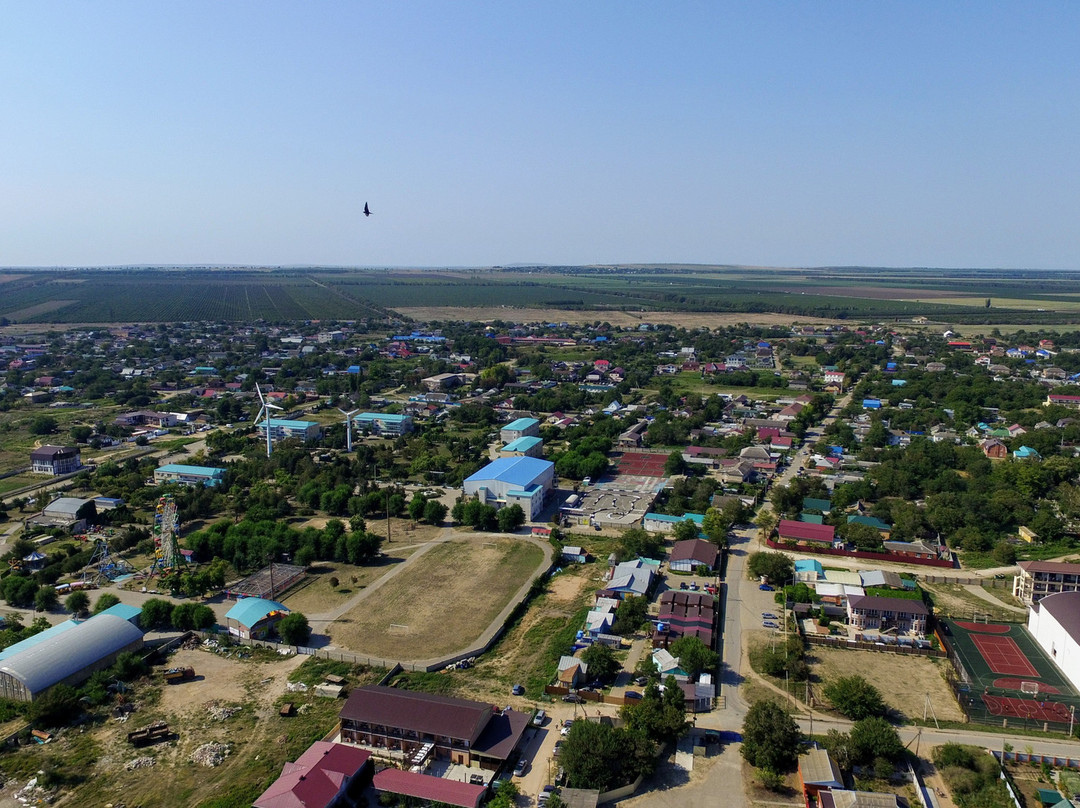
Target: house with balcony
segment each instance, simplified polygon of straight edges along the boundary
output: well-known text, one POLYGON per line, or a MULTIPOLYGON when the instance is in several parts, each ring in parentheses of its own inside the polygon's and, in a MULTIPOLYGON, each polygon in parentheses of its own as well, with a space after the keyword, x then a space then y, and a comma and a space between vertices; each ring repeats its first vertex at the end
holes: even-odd
POLYGON ((1080 564, 1048 561, 1022 561, 1017 564, 1019 571, 1013 582, 1013 595, 1027 605, 1038 602, 1044 596, 1061 592, 1080 591, 1080 564))
POLYGON ((455 764, 494 771, 501 768, 517 747, 530 721, 530 713, 498 708, 492 704, 382 686, 368 686, 352 690, 340 712, 342 741, 373 748, 375 753, 401 759, 411 766, 421 766, 429 759, 447 760, 455 764))
POLYGON ((866 595, 860 596, 852 595, 847 598, 847 614, 849 624, 859 630, 876 630, 880 632, 910 633, 920 636, 925 635, 929 610, 921 601, 902 598, 895 598, 866 595))

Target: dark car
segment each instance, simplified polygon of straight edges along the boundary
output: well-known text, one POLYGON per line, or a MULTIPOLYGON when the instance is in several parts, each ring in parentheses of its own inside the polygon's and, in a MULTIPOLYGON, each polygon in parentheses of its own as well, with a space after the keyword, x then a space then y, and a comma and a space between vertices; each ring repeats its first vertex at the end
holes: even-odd
POLYGON ((602 680, 596 679, 588 684, 588 688, 594 690, 598 690, 603 688, 604 684, 602 680))
POLYGON ((569 703, 574 703, 578 704, 583 703, 584 699, 580 695, 576 694, 568 694, 562 697, 562 701, 569 703))
POLYGON ((764 591, 774 591, 774 589, 771 585, 767 584, 759 584, 759 590, 764 591))
POLYGON ((627 691, 623 694, 625 699, 642 699, 643 697, 641 693, 634 691, 627 691))

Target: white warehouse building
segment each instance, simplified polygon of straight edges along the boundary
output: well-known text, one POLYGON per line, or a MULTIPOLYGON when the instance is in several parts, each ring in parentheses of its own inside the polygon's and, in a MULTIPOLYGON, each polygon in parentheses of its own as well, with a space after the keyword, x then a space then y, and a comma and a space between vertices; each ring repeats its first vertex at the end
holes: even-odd
POLYGON ((475 496, 483 503, 499 508, 519 504, 525 513, 526 519, 532 521, 541 513, 554 483, 554 463, 531 457, 505 457, 494 461, 466 479, 463 485, 465 496, 475 496))
POLYGON ((117 603, 120 608, 113 607, 81 623, 70 621, 33 637, 7 650, 14 651, 0 660, 0 697, 23 702, 33 701, 53 686, 60 684, 75 685, 88 678, 94 671, 109 667, 122 652, 142 648, 144 634, 136 624, 141 609, 117 603))
POLYGON ((1075 689, 1080 690, 1080 591, 1071 591, 1046 595, 1029 607, 1028 630, 1065 676, 1075 689))

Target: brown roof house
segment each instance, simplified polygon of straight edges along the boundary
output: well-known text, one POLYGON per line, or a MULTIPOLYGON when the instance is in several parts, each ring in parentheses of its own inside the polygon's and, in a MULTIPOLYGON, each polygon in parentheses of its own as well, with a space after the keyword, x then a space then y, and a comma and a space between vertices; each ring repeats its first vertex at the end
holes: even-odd
POLYGON ((457 764, 496 771, 516 748, 531 718, 528 713, 501 709, 490 704, 381 686, 368 686, 352 690, 340 713, 342 740, 375 748, 403 752, 410 765, 421 765, 431 757, 447 760, 457 764))
POLYGON ((715 568, 719 554, 718 546, 709 541, 698 539, 675 542, 669 557, 669 568, 674 571, 691 572, 695 571, 698 566, 704 566, 711 570, 715 568))

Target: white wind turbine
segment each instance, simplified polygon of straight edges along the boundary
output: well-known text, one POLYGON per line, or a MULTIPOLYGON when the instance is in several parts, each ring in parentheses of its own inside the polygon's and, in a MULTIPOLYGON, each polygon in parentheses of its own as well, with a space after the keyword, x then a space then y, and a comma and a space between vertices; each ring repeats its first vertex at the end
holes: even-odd
POLYGON ((361 411, 357 409, 347 412, 339 407, 338 406, 337 410, 345 416, 345 423, 347 442, 347 451, 352 452, 352 416, 361 411))
POLYGON ((256 422, 265 415, 265 426, 267 446, 267 458, 271 456, 272 449, 271 426, 270 422, 271 410, 282 410, 283 408, 267 402, 262 393, 257 383, 256 390, 261 406, 260 410, 253 420, 256 422))

